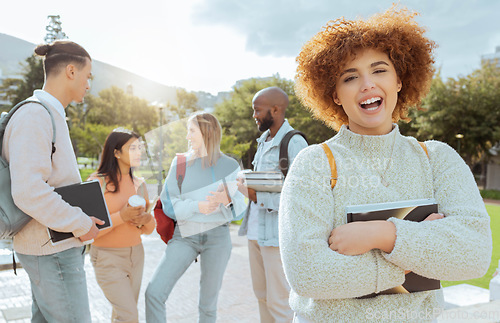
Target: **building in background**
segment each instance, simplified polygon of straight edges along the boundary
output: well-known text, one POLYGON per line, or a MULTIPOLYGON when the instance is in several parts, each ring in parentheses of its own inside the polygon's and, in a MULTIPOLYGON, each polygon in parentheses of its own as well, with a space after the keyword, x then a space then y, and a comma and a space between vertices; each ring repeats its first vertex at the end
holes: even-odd
MULTIPOLYGON (((500 142, 499 142, 488 151, 492 155, 489 161, 487 166, 486 185, 485 189, 489 189, 500 190, 500 142)), ((487 63, 494 64, 500 69, 500 46, 497 46, 494 53, 490 54, 482 55, 481 60, 482 64, 487 63)))
POLYGON ((496 64, 497 67, 500 67, 500 46, 497 46, 494 53, 490 54, 486 54, 481 56, 481 62, 484 63, 488 62, 491 63, 496 64))

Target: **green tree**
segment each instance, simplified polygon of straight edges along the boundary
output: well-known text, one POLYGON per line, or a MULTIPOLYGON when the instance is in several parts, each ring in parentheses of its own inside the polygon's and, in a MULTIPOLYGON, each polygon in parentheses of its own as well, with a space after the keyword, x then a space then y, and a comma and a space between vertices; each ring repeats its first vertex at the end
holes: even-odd
MULTIPOLYGON (((14 78, 9 78, 5 79, 0 87, 0 91, 6 95, 6 99, 11 102, 12 106, 25 99, 32 96, 34 90, 42 88, 44 81, 44 74, 42 60, 36 54, 28 57, 22 65, 22 79, 14 78)), ((3 110, 8 110, 12 107, 7 107, 3 110)))
MULTIPOLYGON (((23 65, 22 79, 12 78, 5 79, 0 87, 0 92, 5 94, 5 98, 13 105, 31 96, 32 96, 34 90, 43 88, 44 79, 43 62, 41 58, 34 54, 26 59, 23 65)), ((62 30, 62 25, 59 15, 47 16, 50 20, 46 28, 47 33, 44 39, 46 43, 50 43, 56 40, 68 38, 62 30)), ((2 110, 8 110, 12 107, 8 106, 9 107, 3 107, 2 110)))
POLYGON ((198 103, 198 99, 195 93, 191 92, 188 92, 184 89, 176 89, 176 104, 168 103, 166 107, 167 112, 172 120, 182 119, 187 117, 194 112, 200 110, 198 103))
POLYGON ((303 107, 298 99, 295 95, 293 81, 280 78, 278 74, 269 78, 253 78, 239 82, 234 86, 229 98, 215 106, 215 113, 221 124, 224 133, 221 148, 225 152, 240 157, 245 167, 250 168, 253 157, 256 151, 256 140, 261 134, 258 129, 253 118, 252 101, 254 94, 265 87, 276 86, 284 90, 289 95, 289 105, 286 114, 287 119, 293 127, 305 133, 310 144, 321 142, 333 136, 335 132, 327 127, 319 121, 313 119, 310 113, 303 107))
POLYGON ((430 92, 423 102, 424 111, 412 111, 413 122, 410 132, 414 132, 419 140, 433 139, 443 141, 458 150, 460 144, 460 154, 471 168, 478 163, 485 163, 489 157, 488 150, 500 140, 500 70, 493 65, 485 63, 478 69, 466 76, 461 76, 456 79, 450 78, 444 82, 438 73, 433 80, 430 92), (463 135, 463 139, 457 138, 457 134, 463 135))
POLYGON ((77 155, 82 156, 93 157, 98 158, 102 150, 105 140, 109 134, 116 126, 89 123, 82 127, 75 126, 70 129, 70 134, 75 150, 78 152, 77 155))
POLYGON ((145 100, 129 94, 117 87, 114 86, 99 92, 99 97, 89 97, 86 103, 78 113, 85 118, 79 122, 86 123, 100 124, 106 126, 115 125, 119 125, 123 127, 129 128, 141 135, 149 131, 158 125, 158 113, 155 107, 151 105, 145 100))

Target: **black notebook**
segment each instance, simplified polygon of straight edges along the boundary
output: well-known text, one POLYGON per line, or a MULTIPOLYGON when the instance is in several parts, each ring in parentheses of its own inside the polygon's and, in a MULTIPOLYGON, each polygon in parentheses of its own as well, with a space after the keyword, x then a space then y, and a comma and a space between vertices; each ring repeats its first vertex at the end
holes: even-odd
MULTIPOLYGON (((64 201, 73 206, 81 208, 83 212, 89 216, 93 216, 106 222, 102 225, 96 225, 100 229, 109 227, 112 225, 108 210, 104 198, 99 181, 94 179, 93 181, 83 182, 57 188, 54 191, 60 195, 64 201)), ((48 229, 52 244, 55 244, 66 239, 74 237, 74 235, 70 232, 61 232, 55 231, 49 228, 48 229)))
MULTIPOLYGON (((392 202, 371 204, 350 206, 346 206, 346 212, 347 222, 379 220, 386 220, 392 217, 417 222, 423 221, 428 215, 438 212, 438 207, 435 199, 420 199, 418 200, 413 200, 392 202)), ((431 290, 440 288, 440 281, 435 279, 424 277, 411 272, 405 275, 405 281, 402 285, 380 293, 381 294, 408 293, 431 290)), ((373 297, 378 294, 369 294, 361 298, 373 297)))

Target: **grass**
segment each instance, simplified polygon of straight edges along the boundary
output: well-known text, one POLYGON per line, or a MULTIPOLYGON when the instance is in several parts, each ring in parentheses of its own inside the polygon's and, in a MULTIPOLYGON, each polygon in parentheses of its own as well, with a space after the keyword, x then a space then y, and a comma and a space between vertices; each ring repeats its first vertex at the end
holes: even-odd
POLYGON ((79 170, 82 181, 86 181, 89 176, 97 170, 93 169, 91 169, 83 168, 79 170))
POLYGON ((498 265, 498 261, 500 258, 500 206, 492 205, 486 205, 486 208, 490 217, 490 224, 492 233, 493 245, 493 251, 491 260, 489 268, 487 272, 484 276, 480 278, 462 281, 442 281, 443 288, 444 287, 466 283, 472 285, 488 289, 490 280, 498 265))
MULTIPOLYGON (((151 172, 150 173, 146 173, 146 177, 145 174, 143 173, 136 172, 133 174, 145 178, 147 184, 155 184, 157 183, 157 179, 156 177, 152 177, 153 176, 151 172), (147 177, 148 175, 151 177, 147 177)), ((95 169, 83 168, 79 170, 82 181, 86 181, 89 176, 96 171, 95 169)))
POLYGON ((480 190, 481 196, 485 199, 489 199, 500 200, 500 191, 496 190, 480 190))

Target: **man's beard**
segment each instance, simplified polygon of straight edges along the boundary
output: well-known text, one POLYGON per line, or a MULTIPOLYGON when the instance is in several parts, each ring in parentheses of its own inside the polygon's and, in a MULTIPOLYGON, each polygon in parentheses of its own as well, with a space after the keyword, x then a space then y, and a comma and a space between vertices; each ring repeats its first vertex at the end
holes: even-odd
POLYGON ((273 125, 274 121, 274 120, 269 110, 268 111, 266 115, 258 127, 259 131, 263 132, 267 130, 273 125))

